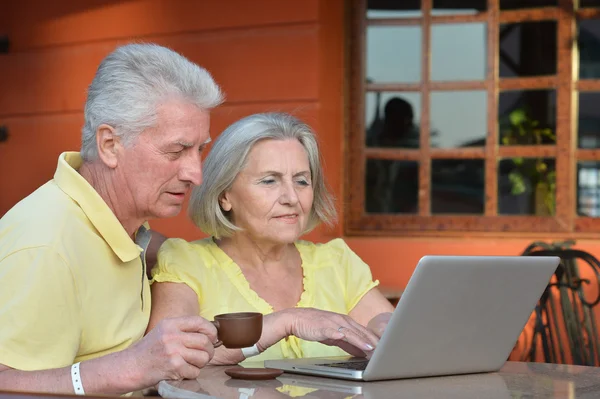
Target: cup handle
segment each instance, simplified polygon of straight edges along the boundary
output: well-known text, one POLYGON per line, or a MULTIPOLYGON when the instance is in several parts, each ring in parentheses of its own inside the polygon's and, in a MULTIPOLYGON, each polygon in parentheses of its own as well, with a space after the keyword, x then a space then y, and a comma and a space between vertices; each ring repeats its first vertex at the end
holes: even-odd
MULTIPOLYGON (((222 341, 218 339, 213 345, 214 345, 214 348, 217 348, 223 345, 223 343, 222 341)), ((220 326, 218 321, 216 320, 210 322, 218 329, 216 330, 218 330, 220 326)))

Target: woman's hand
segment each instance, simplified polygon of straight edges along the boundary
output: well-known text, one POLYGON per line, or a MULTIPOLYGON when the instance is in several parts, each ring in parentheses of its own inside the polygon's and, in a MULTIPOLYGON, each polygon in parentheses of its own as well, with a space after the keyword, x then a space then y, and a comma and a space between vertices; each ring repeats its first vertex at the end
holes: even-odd
POLYGON ((295 308, 281 311, 265 316, 263 332, 259 346, 265 349, 280 340, 288 336, 293 335, 304 340, 320 342, 327 345, 336 346, 353 355, 362 357, 367 356, 373 351, 379 340, 377 336, 348 316, 332 312, 310 308, 295 308), (280 331, 280 334, 274 334, 270 337, 269 331, 280 331))
POLYGON ((380 339, 392 315, 392 312, 385 312, 377 315, 371 319, 367 325, 367 329, 374 333, 380 339))

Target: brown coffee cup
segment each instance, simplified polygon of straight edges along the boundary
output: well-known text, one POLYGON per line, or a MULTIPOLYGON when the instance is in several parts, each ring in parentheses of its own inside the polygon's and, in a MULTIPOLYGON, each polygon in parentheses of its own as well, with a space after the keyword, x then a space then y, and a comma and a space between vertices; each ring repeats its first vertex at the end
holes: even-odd
POLYGON ((214 344, 215 348, 223 345, 228 348, 242 348, 251 347, 258 342, 262 334, 263 316, 261 313, 251 312, 241 312, 237 313, 229 313, 216 315, 213 322, 218 332, 218 341, 214 344))

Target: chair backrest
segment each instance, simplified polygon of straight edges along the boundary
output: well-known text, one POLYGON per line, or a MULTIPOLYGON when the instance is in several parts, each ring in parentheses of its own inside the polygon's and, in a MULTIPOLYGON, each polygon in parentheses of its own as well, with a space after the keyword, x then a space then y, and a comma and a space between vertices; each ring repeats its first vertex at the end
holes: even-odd
POLYGON ((535 310, 535 325, 530 347, 525 360, 535 361, 537 356, 536 352, 540 346, 543 353, 543 360, 549 363, 563 363, 593 366, 600 366, 600 344, 595 313, 600 311, 600 307, 597 306, 600 301, 600 262, 588 252, 572 248, 575 242, 567 241, 549 244, 541 242, 534 242, 523 252, 524 256, 557 256, 561 258, 561 262, 555 273, 555 277, 548 285, 535 310), (591 291, 595 294, 593 300, 589 300, 591 291), (588 266, 588 269, 580 269, 580 266, 588 266))

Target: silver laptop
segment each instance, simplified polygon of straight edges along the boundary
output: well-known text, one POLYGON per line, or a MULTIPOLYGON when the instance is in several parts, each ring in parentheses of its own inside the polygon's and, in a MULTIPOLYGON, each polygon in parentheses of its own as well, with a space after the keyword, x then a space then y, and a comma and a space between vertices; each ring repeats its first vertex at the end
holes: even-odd
POLYGON ((279 368, 288 372, 346 379, 368 381, 497 371, 504 365, 525 325, 560 261, 559 257, 517 256, 506 257, 488 256, 425 256, 419 262, 403 294, 379 343, 370 359, 348 357, 265 360, 265 367, 279 368))
MULTIPOLYGON (((311 397, 342 397, 333 393, 343 393, 347 397, 359 396, 366 399, 397 398, 425 398, 429 399, 440 398, 449 399, 453 398, 468 399, 495 398, 512 399, 511 394, 504 376, 499 373, 482 373, 470 375, 462 375, 382 381, 377 383, 361 381, 352 381, 340 379, 322 378, 297 374, 285 373, 276 379, 286 385, 316 390, 320 392, 311 392, 311 397)), ((246 381, 247 385, 255 381, 246 381)))

